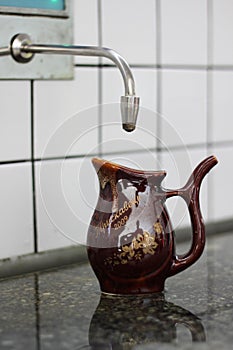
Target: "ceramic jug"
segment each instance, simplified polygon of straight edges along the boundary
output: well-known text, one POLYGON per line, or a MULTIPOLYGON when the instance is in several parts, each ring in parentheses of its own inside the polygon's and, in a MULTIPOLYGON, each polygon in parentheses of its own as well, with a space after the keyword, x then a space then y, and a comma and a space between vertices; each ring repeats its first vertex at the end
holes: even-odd
POLYGON ((212 167, 217 164, 217 160, 214 156, 210 156, 201 162, 194 170, 184 187, 176 190, 165 189, 161 184, 167 172, 163 171, 145 171, 133 169, 94 157, 92 161, 99 179, 100 189, 98 201, 89 226, 87 237, 87 250, 90 263, 96 275, 103 293, 120 294, 140 294, 160 292, 164 290, 164 283, 167 278, 180 272, 192 265, 202 254, 205 243, 205 229, 199 203, 199 193, 202 180, 212 167), (167 199, 174 196, 181 196, 187 204, 190 216, 192 228, 192 242, 190 250, 186 254, 180 255, 176 254, 174 234, 172 226, 165 203, 167 199))

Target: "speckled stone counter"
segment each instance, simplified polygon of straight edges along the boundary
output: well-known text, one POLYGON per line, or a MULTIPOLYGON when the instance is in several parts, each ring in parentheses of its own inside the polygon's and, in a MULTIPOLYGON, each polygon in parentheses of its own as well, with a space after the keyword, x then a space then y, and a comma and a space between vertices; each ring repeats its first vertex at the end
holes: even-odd
MULTIPOLYGON (((119 350, 182 349, 232 349, 233 339, 233 282, 232 278, 233 234, 229 233, 208 239, 205 252, 199 261, 189 269, 167 280, 165 293, 152 296, 140 297, 121 297, 101 296, 98 283, 88 264, 68 267, 61 269, 0 281, 0 349, 27 349, 31 350, 68 349, 98 350, 113 349, 119 350)), ((187 249, 184 245, 180 245, 179 251, 187 249)))

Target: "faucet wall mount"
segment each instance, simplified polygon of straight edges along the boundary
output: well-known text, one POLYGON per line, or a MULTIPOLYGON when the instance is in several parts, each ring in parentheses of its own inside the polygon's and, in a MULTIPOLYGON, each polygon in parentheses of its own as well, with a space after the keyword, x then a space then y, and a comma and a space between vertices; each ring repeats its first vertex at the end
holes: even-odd
POLYGON ((92 46, 55 45, 33 44, 29 35, 25 34, 16 34, 11 40, 9 47, 0 48, 0 56, 11 55, 14 59, 16 61, 20 63, 27 63, 31 61, 35 54, 52 54, 82 56, 91 56, 104 57, 110 59, 120 70, 124 83, 125 92, 124 96, 121 96, 121 107, 122 123, 123 129, 129 132, 135 130, 139 106, 139 97, 136 96, 135 91, 135 81, 131 70, 126 60, 115 51, 111 49, 102 47, 92 46))

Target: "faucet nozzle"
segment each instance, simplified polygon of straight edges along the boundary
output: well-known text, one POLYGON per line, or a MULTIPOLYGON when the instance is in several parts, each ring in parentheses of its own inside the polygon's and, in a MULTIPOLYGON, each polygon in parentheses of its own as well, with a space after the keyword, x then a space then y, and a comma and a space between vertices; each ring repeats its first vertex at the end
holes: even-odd
POLYGON ((139 107, 139 97, 133 96, 129 95, 131 96, 121 96, 121 107, 122 125, 123 129, 128 132, 132 132, 135 128, 136 126, 137 118, 139 107))

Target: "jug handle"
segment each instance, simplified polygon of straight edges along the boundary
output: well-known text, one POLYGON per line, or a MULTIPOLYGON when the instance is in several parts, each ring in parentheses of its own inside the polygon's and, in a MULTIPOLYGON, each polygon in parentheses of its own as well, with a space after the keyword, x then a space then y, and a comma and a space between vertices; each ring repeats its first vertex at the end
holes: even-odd
POLYGON ((201 255, 204 249, 205 243, 205 228, 200 207, 199 197, 200 187, 202 181, 205 176, 210 170, 214 166, 218 163, 218 162, 215 156, 210 156, 202 161, 195 169, 190 177, 187 182, 185 186, 180 189, 176 190, 172 190, 164 189, 166 199, 175 196, 179 196, 183 198, 187 204, 191 221, 192 229, 192 243, 190 249, 187 253, 180 255, 174 254, 173 261, 170 269, 168 273, 168 277, 176 274, 184 270, 197 261, 201 255))

